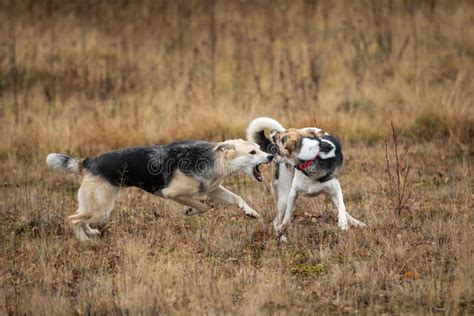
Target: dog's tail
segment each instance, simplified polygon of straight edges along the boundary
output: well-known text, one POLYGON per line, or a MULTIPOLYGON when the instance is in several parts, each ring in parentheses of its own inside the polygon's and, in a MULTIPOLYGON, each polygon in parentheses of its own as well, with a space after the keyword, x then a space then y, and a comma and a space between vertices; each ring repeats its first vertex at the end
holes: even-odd
POLYGON ((46 163, 50 169, 62 172, 71 173, 81 174, 84 168, 83 163, 85 159, 79 158, 75 158, 67 156, 62 154, 54 153, 50 153, 46 158, 46 163))
POLYGON ((285 131, 285 128, 277 121, 271 118, 267 117, 260 117, 253 120, 249 125, 247 129, 247 140, 258 144, 263 151, 274 154, 276 149, 272 143, 265 135, 265 130, 276 130, 280 132, 285 131))

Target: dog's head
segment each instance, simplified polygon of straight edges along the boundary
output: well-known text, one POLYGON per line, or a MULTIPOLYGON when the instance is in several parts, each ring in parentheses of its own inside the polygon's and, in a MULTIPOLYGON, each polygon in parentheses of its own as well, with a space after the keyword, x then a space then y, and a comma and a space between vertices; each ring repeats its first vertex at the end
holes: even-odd
POLYGON ((279 155, 291 161, 298 159, 302 159, 301 155, 306 156, 315 151, 316 151, 319 143, 319 138, 325 134, 325 132, 316 128, 310 128, 296 129, 292 128, 281 132, 275 130, 271 132, 270 137, 271 142, 276 146, 279 155))
POLYGON ((214 149, 218 155, 220 155, 228 164, 233 172, 238 171, 243 171, 252 176, 259 182, 263 180, 259 167, 261 165, 270 163, 274 157, 273 155, 263 152, 257 144, 239 139, 228 140, 217 145, 214 149))

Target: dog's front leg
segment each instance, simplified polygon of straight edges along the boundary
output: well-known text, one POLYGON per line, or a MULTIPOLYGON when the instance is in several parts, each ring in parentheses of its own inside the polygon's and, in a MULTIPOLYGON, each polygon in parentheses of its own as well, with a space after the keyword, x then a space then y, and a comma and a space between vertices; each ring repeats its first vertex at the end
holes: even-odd
POLYGON ((285 191, 285 193, 279 194, 277 198, 278 199, 277 204, 277 212, 278 212, 275 218, 274 219, 273 224, 275 231, 278 231, 279 226, 281 225, 284 219, 288 203, 288 195, 285 191))
POLYGON ((221 186, 207 194, 213 199, 237 206, 245 212, 245 214, 251 217, 258 218, 261 216, 254 210, 239 196, 233 193, 222 186, 221 186))
POLYGON ((276 229, 277 234, 281 235, 283 234, 285 229, 291 222, 293 215, 294 208, 296 200, 298 196, 298 195, 295 188, 293 187, 292 187, 288 196, 287 206, 286 209, 284 218, 282 223, 278 226, 277 231, 276 229))

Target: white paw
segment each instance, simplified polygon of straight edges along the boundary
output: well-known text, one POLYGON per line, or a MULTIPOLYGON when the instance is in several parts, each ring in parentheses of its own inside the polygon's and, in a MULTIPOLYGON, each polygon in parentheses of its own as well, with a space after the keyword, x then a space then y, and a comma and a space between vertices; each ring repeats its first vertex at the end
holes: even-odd
POLYGON ((353 224, 356 226, 362 228, 367 228, 367 225, 365 223, 358 221, 357 222, 353 224))
POLYGON ((288 240, 286 236, 285 235, 281 235, 278 240, 283 243, 286 243, 288 240))
POLYGON ((338 226, 339 226, 341 230, 346 231, 348 230, 348 222, 347 218, 342 218, 338 220, 338 226))
POLYGON ((88 237, 87 236, 84 232, 84 235, 78 236, 76 236, 79 241, 82 242, 87 242, 92 241, 92 239, 88 237))
POLYGON ((187 216, 192 216, 200 213, 197 209, 191 208, 187 208, 184 213, 186 217, 187 216))
POLYGON ((88 232, 89 235, 95 236, 100 235, 100 231, 97 229, 90 229, 88 232))
POLYGON ((250 217, 253 218, 260 218, 260 215, 255 211, 251 209, 249 210, 245 210, 245 214, 250 217))
POLYGON ((278 236, 282 236, 284 232, 286 225, 284 224, 280 224, 282 225, 278 225, 275 229, 276 232, 278 236))
POLYGON ((276 232, 277 232, 279 227, 279 223, 274 221, 273 223, 273 227, 275 231, 276 232))
POLYGON ((353 218, 349 218, 349 223, 354 226, 356 227, 365 228, 368 226, 364 223, 360 221, 353 218))

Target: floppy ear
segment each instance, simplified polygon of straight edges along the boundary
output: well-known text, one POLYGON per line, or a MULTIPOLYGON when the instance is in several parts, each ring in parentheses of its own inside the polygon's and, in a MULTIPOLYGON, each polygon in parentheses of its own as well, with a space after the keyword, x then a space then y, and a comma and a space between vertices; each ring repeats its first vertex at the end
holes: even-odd
POLYGON ((278 131, 274 129, 272 131, 271 129, 270 136, 270 140, 271 142, 278 140, 281 136, 281 132, 278 131))
POLYGON ((307 130, 308 137, 318 138, 324 135, 325 133, 326 132, 322 130, 316 131, 318 130, 307 130))
POLYGON ((226 158, 228 158, 234 155, 235 153, 235 148, 233 145, 226 143, 219 143, 214 149, 215 152, 219 152, 223 153, 226 158))
POLYGON ((286 149, 290 152, 291 152, 295 151, 298 145, 298 141, 290 138, 285 142, 284 143, 282 138, 282 143, 286 149))

